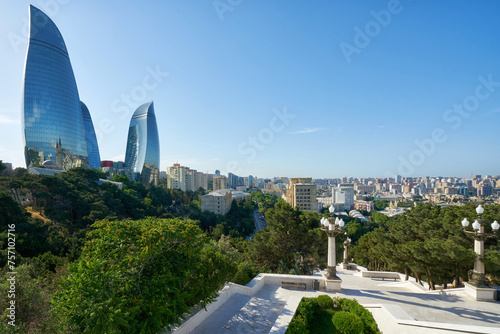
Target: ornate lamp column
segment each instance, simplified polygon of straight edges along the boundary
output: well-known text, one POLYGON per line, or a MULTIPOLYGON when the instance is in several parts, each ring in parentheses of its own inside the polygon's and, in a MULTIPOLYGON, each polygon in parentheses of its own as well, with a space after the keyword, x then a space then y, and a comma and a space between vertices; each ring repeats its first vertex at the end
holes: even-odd
MULTIPOLYGON (((348 246, 351 242, 351 240, 348 236, 347 238, 344 242, 344 246, 343 263, 343 269, 348 269, 348 259, 347 261, 348 253, 348 246)), ((344 233, 347 234, 347 232, 344 233)))
MULTIPOLYGON (((330 217, 328 218, 322 218, 321 222, 323 226, 323 230, 327 233, 328 237, 328 256, 326 280, 339 280, 336 274, 336 246, 335 237, 342 232, 342 228, 343 228, 345 224, 343 220, 336 218, 330 217)), ((335 210, 332 204, 329 209, 332 216, 335 210)))
MULTIPOLYGON (((476 254, 476 258, 473 271, 471 276, 469 279, 469 283, 466 287, 466 293, 467 293, 477 300, 490 300, 490 290, 494 291, 493 289, 489 289, 489 287, 486 283, 485 274, 485 269, 483 261, 484 257, 484 240, 489 237, 495 237, 500 225, 496 220, 491 225, 492 229, 494 233, 486 233, 484 229, 483 220, 481 216, 485 210, 480 204, 476 209, 478 217, 472 225, 473 231, 467 230, 469 222, 465 217, 461 223, 462 223, 465 233, 473 235, 474 241, 474 250, 476 254), (470 291, 468 292, 468 287, 470 291)), ((493 292, 491 292, 491 299, 493 299, 493 292)))

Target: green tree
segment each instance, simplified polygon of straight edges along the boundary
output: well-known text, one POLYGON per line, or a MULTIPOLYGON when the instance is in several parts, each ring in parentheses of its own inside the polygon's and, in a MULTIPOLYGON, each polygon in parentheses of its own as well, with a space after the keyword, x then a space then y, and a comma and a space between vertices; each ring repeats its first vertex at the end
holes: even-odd
POLYGON ((319 218, 318 214, 295 209, 285 202, 278 202, 274 208, 267 211, 266 215, 267 227, 255 234, 254 240, 248 250, 248 254, 255 266, 259 267, 268 268, 272 272, 310 274, 314 268, 320 267, 326 253, 327 242, 325 233, 320 230, 319 218))
POLYGON ((0 173, 1 173, 7 168, 6 163, 5 165, 1 159, 0 162, 0 173))
POLYGON ((70 274, 61 286, 61 290, 56 296, 53 303, 56 311, 66 317, 83 332, 94 333, 154 333, 179 321, 182 315, 196 304, 204 306, 215 298, 215 294, 237 270, 228 257, 207 244, 205 235, 192 221, 153 219, 144 219, 136 221, 102 221, 95 223, 79 260, 70 267, 70 274))

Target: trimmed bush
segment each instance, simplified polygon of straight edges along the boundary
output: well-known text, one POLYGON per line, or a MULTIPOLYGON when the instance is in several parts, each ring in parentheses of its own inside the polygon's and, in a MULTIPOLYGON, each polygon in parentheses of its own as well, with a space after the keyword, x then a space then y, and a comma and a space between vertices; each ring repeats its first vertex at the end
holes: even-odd
POLYGON ((309 326, 305 319, 302 315, 298 315, 296 314, 292 321, 290 323, 287 329, 286 333, 289 334, 309 334, 310 332, 308 328, 309 326))
POLYGON ((308 298, 304 297, 297 308, 294 317, 290 323, 286 332, 287 334, 328 333, 349 333, 380 334, 380 333, 371 313, 362 306, 355 300, 337 297, 332 299, 327 295, 322 295, 315 298, 308 298))
POLYGON ((296 314, 304 317, 307 324, 309 324, 314 318, 316 312, 318 308, 318 304, 316 298, 303 298, 297 309, 296 314))
POLYGON ((351 299, 335 297, 334 300, 334 307, 339 308, 340 310, 352 313, 358 316, 361 320, 364 326, 364 334, 375 334, 380 333, 378 329, 377 325, 371 313, 357 302, 355 299, 351 299))
POLYGON ((326 295, 321 295, 317 297, 317 300, 318 306, 324 310, 331 309, 333 309, 334 305, 333 299, 330 296, 326 295))
POLYGON ((352 333, 360 334, 364 332, 364 326, 362 320, 355 314, 344 311, 337 311, 332 317, 332 321, 339 333, 344 334, 354 334, 352 333))

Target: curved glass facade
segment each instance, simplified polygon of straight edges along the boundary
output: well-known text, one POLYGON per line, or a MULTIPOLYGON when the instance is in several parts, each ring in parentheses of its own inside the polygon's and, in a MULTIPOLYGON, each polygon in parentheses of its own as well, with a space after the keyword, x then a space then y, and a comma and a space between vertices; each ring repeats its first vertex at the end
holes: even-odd
POLYGON ((129 128, 125 158, 125 166, 131 168, 132 172, 140 174, 141 181, 147 183, 157 183, 159 172, 160 161, 159 138, 153 102, 149 102, 142 105, 137 108, 132 117, 129 128))
POLYGON ((98 144, 92 120, 89 111, 87 107, 84 103, 80 101, 81 105, 81 109, 82 115, 84 122, 86 143, 87 147, 88 159, 90 168, 97 169, 101 167, 101 163, 98 144))
MULTIPOLYGON (((95 138, 91 119, 89 124, 93 131, 86 131, 77 86, 67 50, 61 34, 52 20, 36 7, 30 5, 30 23, 29 42, 24 74, 23 93, 23 124, 26 166, 39 166, 46 160, 56 158, 59 168, 65 170, 75 167, 89 167, 89 161, 87 133, 95 138)), ((98 149, 90 148, 90 151, 98 153, 98 149)), ((91 139, 90 142, 97 144, 96 140, 91 139)))

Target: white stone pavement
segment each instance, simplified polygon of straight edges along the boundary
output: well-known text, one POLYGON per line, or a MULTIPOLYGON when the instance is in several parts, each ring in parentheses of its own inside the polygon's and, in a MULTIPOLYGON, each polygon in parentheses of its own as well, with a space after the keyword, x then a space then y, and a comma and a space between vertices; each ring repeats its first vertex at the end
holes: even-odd
MULTIPOLYGON (((399 333, 500 333, 500 302, 479 302, 466 297, 460 289, 450 293, 432 292, 416 288, 414 283, 402 281, 392 281, 362 277, 358 271, 344 270, 338 266, 337 271, 342 281, 342 292, 334 292, 284 289, 275 284, 264 284, 253 296, 240 293, 235 293, 198 325, 184 332, 213 334, 224 333, 270 333, 283 333, 289 320, 293 314, 298 300, 302 297, 311 297, 324 294, 355 299, 370 310, 373 314, 384 334, 399 333), (296 305, 290 309, 284 305, 291 300, 296 305), (279 316, 278 324, 272 328, 279 316), (284 326, 277 325, 284 322, 284 326), (442 327, 449 328, 445 331, 442 327)), ((321 273, 313 276, 320 277, 321 273)))

